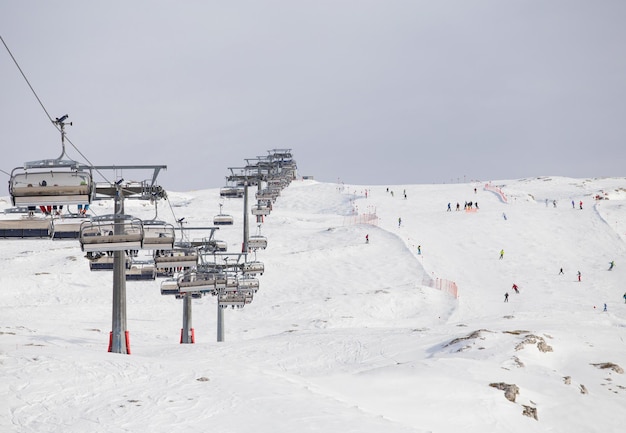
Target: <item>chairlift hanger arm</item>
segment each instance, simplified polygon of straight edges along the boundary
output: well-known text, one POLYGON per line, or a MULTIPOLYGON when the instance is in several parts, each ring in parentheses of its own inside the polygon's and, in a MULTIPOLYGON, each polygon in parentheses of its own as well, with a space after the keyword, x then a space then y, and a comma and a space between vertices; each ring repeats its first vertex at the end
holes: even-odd
POLYGON ((98 170, 153 170, 152 185, 154 185, 157 177, 161 169, 167 169, 167 165, 105 165, 99 166, 92 166, 93 169, 98 170))

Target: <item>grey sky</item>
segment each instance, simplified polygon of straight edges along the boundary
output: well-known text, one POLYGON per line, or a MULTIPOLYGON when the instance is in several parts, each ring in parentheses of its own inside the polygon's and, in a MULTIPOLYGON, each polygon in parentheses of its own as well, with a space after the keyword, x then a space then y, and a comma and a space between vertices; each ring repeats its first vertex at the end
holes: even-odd
MULTIPOLYGON (((292 148, 301 174, 315 176, 318 180, 368 184, 436 183, 468 180, 508 179, 544 175, 583 177, 626 176, 626 1, 530 0, 350 1, 346 0, 204 1, 0 1, 0 33, 53 118, 69 113, 68 137, 93 164, 167 164, 168 170, 159 177, 164 188, 179 191, 223 186, 228 167, 236 167, 272 148, 292 148)), ((59 157, 60 137, 36 101, 4 47, 0 45, 0 141, 4 154, 0 168, 7 171, 28 161, 59 157)), ((82 160, 70 145, 69 157, 82 160)))

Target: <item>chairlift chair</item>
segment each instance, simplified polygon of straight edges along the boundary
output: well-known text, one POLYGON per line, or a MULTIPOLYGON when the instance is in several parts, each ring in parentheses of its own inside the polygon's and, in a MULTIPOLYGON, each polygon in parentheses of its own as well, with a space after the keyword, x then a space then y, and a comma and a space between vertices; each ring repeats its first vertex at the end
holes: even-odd
POLYGON ((237 278, 233 275, 226 275, 225 286, 224 284, 223 291, 228 292, 237 292, 239 289, 239 282, 237 278))
POLYGON ((262 262, 258 261, 249 261, 251 262, 246 262, 242 264, 242 266, 241 270, 244 275, 254 275, 258 274, 262 275, 264 271, 264 265, 262 262))
POLYGON ((163 280, 160 287, 161 295, 179 295, 180 293, 178 284, 178 280, 174 278, 170 278, 170 279, 163 280))
POLYGON ((222 204, 220 204, 220 214, 216 215, 213 220, 214 225, 233 225, 234 221, 234 219, 232 215, 224 214, 222 212, 222 204))
POLYGON ((233 293, 222 293, 218 295, 218 307, 224 309, 230 306, 233 308, 242 308, 245 306, 246 302, 245 296, 239 294, 233 293))
POLYGON ((143 249, 166 250, 174 248, 175 234, 175 229, 173 225, 162 221, 154 220, 144 220, 143 223, 144 236, 143 245, 143 249))
POLYGON ((259 235, 253 235, 249 237, 248 242, 248 248, 251 250, 259 249, 263 249, 267 248, 267 239, 265 236, 259 235))
POLYGON ((139 249, 143 249, 144 233, 142 221, 129 215, 114 214, 94 217, 87 221, 81 223, 79 240, 82 250, 86 252, 115 251, 121 251, 139 249))
POLYGON ((266 216, 270 214, 271 213, 271 209, 266 205, 260 205, 259 203, 259 205, 252 207, 251 212, 252 215, 259 216, 266 216))
POLYGON ((194 292, 213 292, 216 287, 216 280, 215 275, 207 272, 197 271, 189 271, 191 272, 186 272, 178 278, 179 293, 194 292))
POLYGON ((5 239, 24 239, 28 238, 35 239, 44 239, 50 237, 51 229, 51 222, 48 218, 32 217, 24 217, 20 219, 0 220, 0 238, 5 239))
POLYGON ((225 186, 220 189, 220 197, 227 198, 240 198, 244 196, 244 189, 243 187, 235 186, 225 186))
MULTIPOLYGON (((112 271, 114 267, 114 257, 103 252, 95 253, 90 252, 86 254, 89 261, 90 271, 112 271)), ((131 259, 126 257, 125 266, 126 270, 130 269, 131 259)))
POLYGON ((188 247, 189 248, 181 247, 175 247, 170 250, 154 250, 154 259, 157 270, 175 268, 180 268, 184 269, 188 268, 192 268, 196 266, 198 262, 198 254, 196 248, 188 247))
POLYGON ((95 193, 95 186, 90 168, 78 165, 75 161, 55 160, 43 160, 28 163, 23 167, 16 167, 11 173, 9 184, 9 190, 13 205, 67 205, 90 204, 95 193))
POLYGON ((238 281, 238 285, 240 289, 245 290, 253 290, 254 292, 258 291, 259 287, 259 279, 254 277, 248 276, 242 276, 244 277, 239 277, 238 281))
POLYGON ((78 239, 80 235, 80 227, 84 219, 84 217, 71 215, 58 218, 53 218, 51 224, 51 237, 53 240, 66 239, 78 239))
POLYGON ((156 276, 156 269, 153 261, 141 261, 143 262, 132 261, 130 267, 126 272, 126 281, 141 280, 155 280, 156 276))

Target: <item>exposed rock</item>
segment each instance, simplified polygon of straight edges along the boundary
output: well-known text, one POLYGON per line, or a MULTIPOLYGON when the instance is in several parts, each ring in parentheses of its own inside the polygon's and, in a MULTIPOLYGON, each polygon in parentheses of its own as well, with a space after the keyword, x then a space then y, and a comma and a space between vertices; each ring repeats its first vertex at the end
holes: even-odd
POLYGON ((552 352, 553 350, 553 348, 544 341, 542 340, 537 343, 537 346, 540 351, 545 353, 546 352, 552 352))
POLYGON ((500 390, 503 390, 505 394, 505 398, 512 402, 515 402, 516 397, 519 393, 519 388, 514 384, 508 384, 501 382, 497 383, 491 383, 489 386, 496 388, 500 390))
POLYGON ((516 351, 522 350, 527 344, 536 344, 538 349, 542 352, 552 352, 553 350, 551 346, 546 343, 543 337, 537 336, 532 334, 528 334, 523 341, 518 344, 515 348, 516 351))
POLYGON ((580 390, 581 394, 588 394, 588 390, 587 389, 583 384, 580 384, 580 390))
POLYGON ((529 417, 533 418, 536 420, 538 420, 537 409, 534 407, 529 406, 525 405, 522 405, 524 409, 522 414, 529 417))
POLYGON ((200 377, 195 380, 202 382, 206 382, 209 381, 209 378, 202 376, 204 377, 200 377))
POLYGON ((483 332, 491 332, 489 331, 484 329, 480 329, 475 331, 468 335, 464 337, 460 337, 453 340, 444 346, 445 347, 456 344, 457 343, 471 339, 481 338, 483 332))
POLYGON ((567 385, 570 385, 571 383, 571 378, 570 376, 566 376, 562 379, 564 379, 564 383, 567 385))
POLYGON ((619 374, 623 374, 624 370, 618 365, 613 363, 607 362, 606 363, 602 363, 590 364, 598 368, 603 369, 610 369, 614 371, 619 374))
POLYGON ((502 331, 507 334, 518 335, 525 334, 529 333, 529 331, 523 330, 515 330, 511 331, 502 331))

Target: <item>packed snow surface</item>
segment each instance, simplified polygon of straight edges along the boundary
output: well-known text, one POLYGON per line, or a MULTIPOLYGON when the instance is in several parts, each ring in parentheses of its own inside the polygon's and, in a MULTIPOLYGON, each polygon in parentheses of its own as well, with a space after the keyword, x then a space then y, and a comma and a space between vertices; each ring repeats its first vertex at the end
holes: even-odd
MULTIPOLYGON (((284 190, 261 225, 250 219, 250 234, 260 231, 268 240, 268 248, 255 254, 266 266, 252 304, 225 311, 225 342, 216 342, 217 303, 211 295, 193 301, 194 344, 181 344, 182 301, 160 293, 160 280, 126 282, 131 355, 107 353, 112 311, 112 272, 91 272, 77 240, 3 240, 0 252, 0 395, 0 432, 91 432, 314 432, 481 432, 620 432, 626 424, 626 300, 626 178, 583 179, 543 177, 500 181, 435 185, 366 186, 295 180, 284 190), (505 398, 506 385, 515 385, 514 401, 505 398)), ((190 226, 210 226, 220 207, 235 218, 235 225, 218 229, 215 237, 227 241, 230 253, 240 253, 243 233, 243 199, 221 199, 218 189, 168 193, 168 204, 127 201, 126 212, 143 219, 184 220, 190 226)), ((110 214, 112 204, 102 200, 90 207, 94 215, 110 214)), ((9 196, 0 202, 2 209, 11 207, 9 196)))

